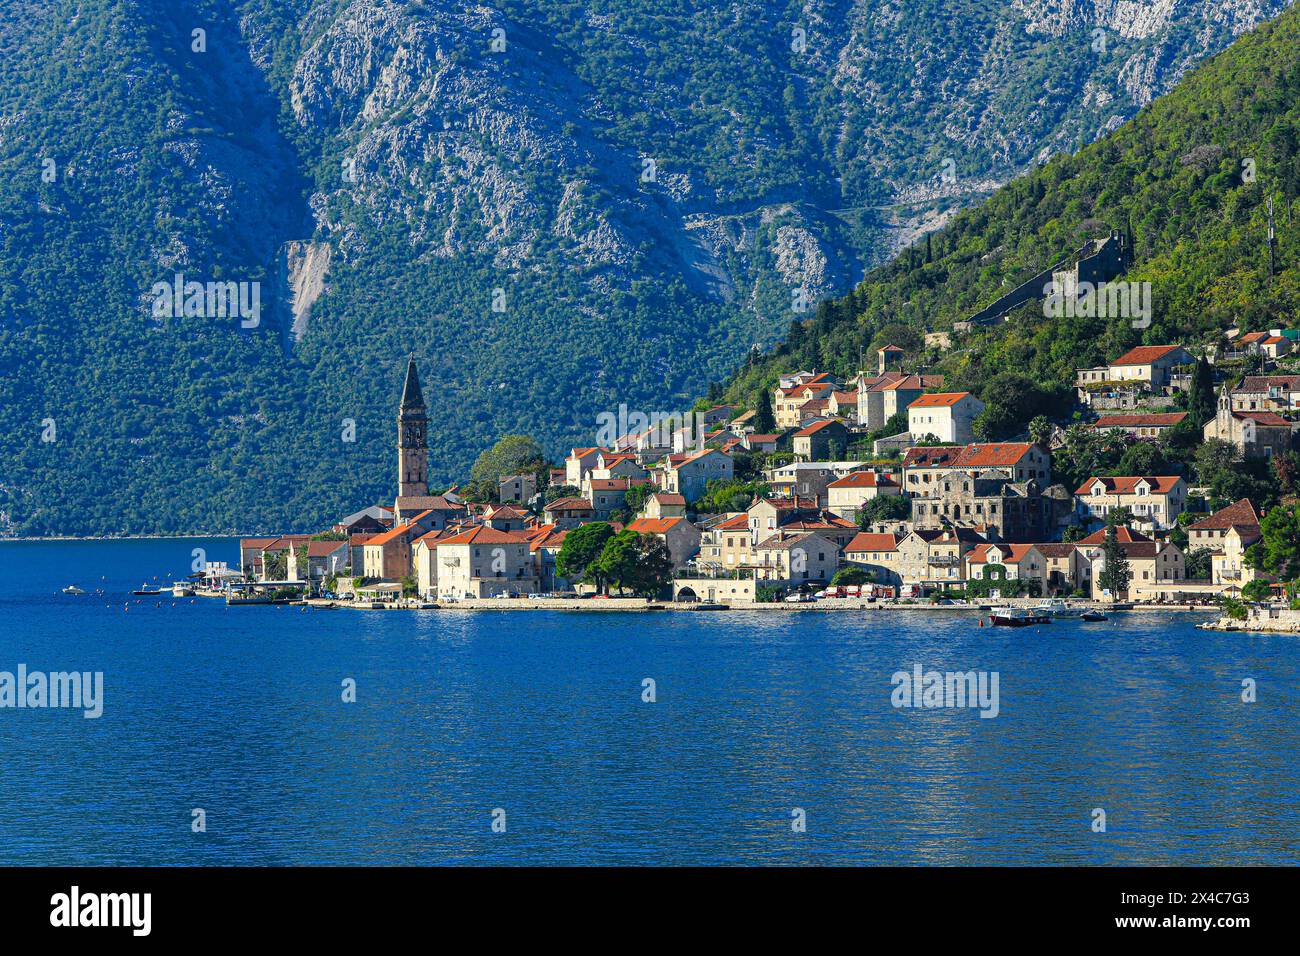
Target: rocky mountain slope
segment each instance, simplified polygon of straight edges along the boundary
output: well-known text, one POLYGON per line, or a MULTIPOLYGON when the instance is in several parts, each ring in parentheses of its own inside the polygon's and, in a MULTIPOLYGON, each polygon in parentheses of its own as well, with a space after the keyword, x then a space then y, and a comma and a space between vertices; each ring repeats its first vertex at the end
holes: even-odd
MULTIPOLYGON (((752 403, 786 370, 814 367, 852 376, 878 348, 891 343, 907 350, 907 365, 945 374, 948 387, 971 390, 989 406, 974 428, 983 440, 1001 440, 1023 432, 1033 416, 1046 415, 1066 424, 1075 412, 1075 370, 1096 367, 1139 345, 1183 344, 1194 350, 1223 346, 1225 330, 1295 329, 1300 300, 1300 10, 1293 7, 1190 72, 1174 89, 1103 139, 1018 177, 890 262, 872 270, 848 295, 822 302, 807 321, 792 323, 789 336, 768 355, 736 372, 726 389, 728 399, 752 403), (1084 245, 1113 231, 1131 243, 1132 262, 1117 279, 1131 306, 1141 298, 1145 307, 1124 309, 1123 299, 1106 294, 1104 307, 1052 311, 1036 299, 1010 310, 1005 321, 957 326, 1023 282, 1040 283, 1042 272, 1084 245), (949 344, 925 343, 927 331, 948 332, 949 344)), ((1221 359, 1216 366, 1230 381, 1250 372, 1251 360, 1221 359)), ((1194 426, 1168 439, 1188 452, 1199 442, 1201 432, 1194 426)), ((1199 413, 1185 392, 1170 405, 1199 413)))
POLYGON ((430 467, 450 480, 499 432, 532 431, 554 450, 590 434, 597 413, 619 405, 670 411, 827 296, 844 290, 867 268, 1026 167, 1114 128, 1167 89, 1189 66, 1285 6, 1280 0, 1109 2, 811 0, 781 5, 749 0, 699 7, 638 0, 505 0, 489 8, 432 0, 15 0, 0 10, 0 533, 288 529, 390 492, 393 401, 407 351, 421 360, 437 440, 430 467), (206 313, 158 317, 156 287, 181 273, 188 281, 256 284, 262 308, 256 323, 206 313))

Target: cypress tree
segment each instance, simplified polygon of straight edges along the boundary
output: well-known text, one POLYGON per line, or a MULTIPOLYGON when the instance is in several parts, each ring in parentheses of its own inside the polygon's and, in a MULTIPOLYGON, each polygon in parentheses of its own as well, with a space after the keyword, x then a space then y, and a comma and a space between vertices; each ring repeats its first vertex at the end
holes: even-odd
POLYGON ((1132 573, 1118 540, 1116 524, 1108 524, 1103 547, 1104 562, 1105 566, 1098 576, 1098 583, 1101 588, 1108 590, 1113 598, 1118 599, 1122 594, 1127 592, 1132 573))

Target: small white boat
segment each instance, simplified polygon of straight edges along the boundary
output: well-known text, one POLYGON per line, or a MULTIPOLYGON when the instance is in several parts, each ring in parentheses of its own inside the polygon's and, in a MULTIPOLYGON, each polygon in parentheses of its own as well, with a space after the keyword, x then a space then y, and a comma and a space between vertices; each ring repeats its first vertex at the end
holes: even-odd
POLYGON ((75 585, 70 585, 62 589, 62 593, 72 595, 83 595, 87 592, 75 585))
POLYGON ((1082 618, 1085 609, 1077 607, 1072 607, 1063 600, 1058 598, 1044 600, 1028 609, 1033 613, 1054 618, 1082 618))

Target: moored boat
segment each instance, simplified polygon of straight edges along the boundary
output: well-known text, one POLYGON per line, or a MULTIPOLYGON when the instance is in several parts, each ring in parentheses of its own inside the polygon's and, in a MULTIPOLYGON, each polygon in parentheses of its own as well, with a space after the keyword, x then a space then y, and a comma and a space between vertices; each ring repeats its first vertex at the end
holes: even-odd
POLYGON ((1020 627, 1051 623, 1051 617, 1028 608, 1021 608, 1008 607, 995 609, 991 615, 991 623, 996 626, 1020 627))
POLYGON ((1084 612, 1082 608, 1069 606, 1063 599, 1053 598, 1042 601, 1028 609, 1033 613, 1054 618, 1081 618, 1084 612))

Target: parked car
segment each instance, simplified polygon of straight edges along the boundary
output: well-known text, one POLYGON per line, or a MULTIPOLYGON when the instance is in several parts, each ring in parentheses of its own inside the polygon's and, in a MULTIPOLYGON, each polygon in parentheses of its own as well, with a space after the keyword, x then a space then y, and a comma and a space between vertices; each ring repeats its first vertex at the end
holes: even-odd
POLYGON ((784 598, 785 603, 813 603, 816 599, 813 595, 804 593, 794 593, 784 598))

